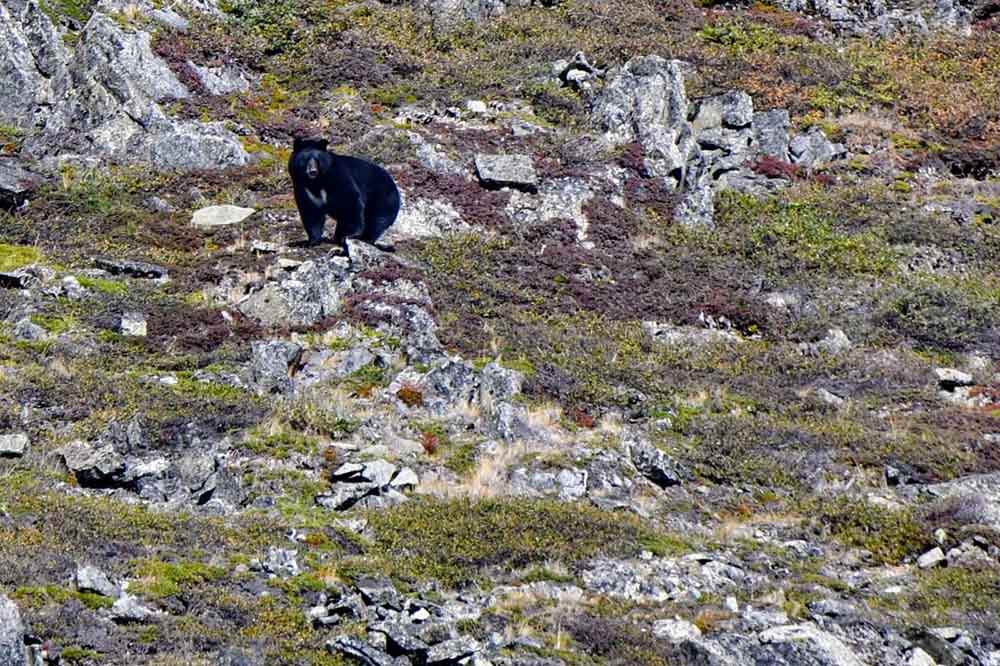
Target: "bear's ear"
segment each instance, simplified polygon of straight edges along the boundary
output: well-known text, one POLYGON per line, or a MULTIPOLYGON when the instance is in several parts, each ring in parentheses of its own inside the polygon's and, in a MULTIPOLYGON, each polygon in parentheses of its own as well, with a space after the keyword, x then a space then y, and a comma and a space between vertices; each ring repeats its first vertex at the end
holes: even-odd
POLYGON ((303 148, 304 142, 301 137, 296 136, 293 140, 293 151, 297 151, 303 148))
POLYGON ((315 142, 317 146, 320 150, 326 151, 329 144, 329 141, 326 139, 320 139, 315 142))

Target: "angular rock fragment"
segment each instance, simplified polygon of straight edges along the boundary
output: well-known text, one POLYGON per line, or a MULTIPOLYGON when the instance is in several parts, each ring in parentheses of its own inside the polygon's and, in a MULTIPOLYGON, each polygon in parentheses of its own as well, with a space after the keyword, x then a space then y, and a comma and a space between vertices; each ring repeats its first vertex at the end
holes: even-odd
POLYGON ((27 452, 29 444, 29 439, 26 433, 0 434, 0 458, 7 457, 18 457, 22 456, 27 452))
POLYGON ((255 209, 226 204, 206 207, 195 211, 192 217, 192 225, 200 229, 206 230, 240 223, 254 213, 255 209))
POLYGON ((538 178, 530 156, 524 155, 496 155, 476 154, 475 159, 476 171, 481 183, 488 188, 497 188, 508 187, 529 192, 536 192, 538 188, 538 178))
POLYGON ((126 275, 130 277, 150 279, 161 279, 167 277, 168 273, 167 269, 161 266, 147 262, 128 260, 121 260, 102 257, 94 258, 94 265, 114 275, 126 275))

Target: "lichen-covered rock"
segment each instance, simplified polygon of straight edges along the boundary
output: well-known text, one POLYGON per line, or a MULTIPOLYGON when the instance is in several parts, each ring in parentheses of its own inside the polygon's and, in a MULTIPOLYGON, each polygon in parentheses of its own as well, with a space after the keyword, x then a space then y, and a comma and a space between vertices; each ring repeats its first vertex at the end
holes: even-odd
POLYGON ((5 595, 0 594, 0 666, 22 666, 25 662, 24 637, 25 631, 17 605, 5 595))
POLYGON ((597 98, 593 112, 596 123, 604 130, 606 138, 616 145, 637 141, 645 150, 647 168, 654 176, 669 177, 679 184, 682 180, 690 149, 693 145, 693 134, 687 122, 688 105, 681 65, 677 60, 668 61, 658 56, 632 58, 607 85, 597 98))
POLYGON ((84 26, 74 46, 67 46, 40 5, 32 1, 0 8, 0 26, 5 37, 0 44, 0 120, 25 130, 24 153, 53 164, 64 160, 91 161, 144 162, 163 169, 193 170, 245 165, 249 158, 237 137, 219 125, 169 118, 159 106, 160 100, 184 98, 190 93, 163 61, 151 51, 149 32, 125 29, 106 13, 95 12, 84 26))
POLYGON ((524 155, 498 155, 476 154, 475 159, 476 171, 481 183, 486 187, 491 188, 509 187, 515 189, 531 192, 537 191, 538 185, 538 177, 536 173, 530 156, 524 155))

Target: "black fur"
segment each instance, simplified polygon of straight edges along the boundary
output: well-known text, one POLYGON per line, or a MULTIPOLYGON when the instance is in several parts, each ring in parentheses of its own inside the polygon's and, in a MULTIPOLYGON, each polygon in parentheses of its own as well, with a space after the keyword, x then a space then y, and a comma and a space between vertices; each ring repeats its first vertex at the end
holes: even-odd
POLYGON ((327 151, 328 142, 324 139, 305 139, 295 138, 288 166, 301 219, 311 245, 321 242, 327 215, 337 220, 333 243, 347 251, 346 238, 359 239, 372 244, 395 222, 400 206, 400 197, 398 189, 390 174, 380 166, 355 157, 336 155, 327 151))

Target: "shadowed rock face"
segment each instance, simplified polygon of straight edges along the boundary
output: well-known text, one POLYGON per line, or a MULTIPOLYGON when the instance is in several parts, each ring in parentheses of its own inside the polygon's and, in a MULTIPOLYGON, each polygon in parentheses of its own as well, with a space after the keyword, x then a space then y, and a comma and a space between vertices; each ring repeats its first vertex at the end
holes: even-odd
POLYGON ((164 62, 150 50, 150 34, 140 30, 125 30, 106 14, 94 13, 80 34, 75 46, 67 46, 46 14, 34 2, 0 7, 0 27, 5 37, 0 43, 0 119, 26 132, 23 150, 35 159, 86 161, 100 160, 147 163, 161 169, 182 170, 221 168, 246 164, 248 156, 236 137, 218 125, 171 119, 161 109, 159 101, 186 98, 190 93, 164 62))

